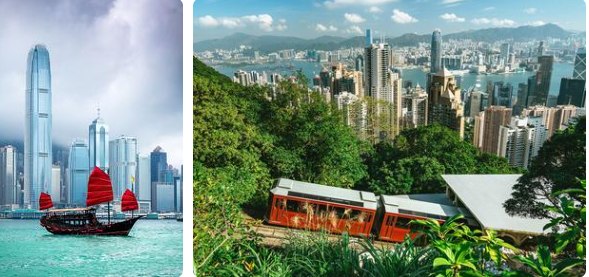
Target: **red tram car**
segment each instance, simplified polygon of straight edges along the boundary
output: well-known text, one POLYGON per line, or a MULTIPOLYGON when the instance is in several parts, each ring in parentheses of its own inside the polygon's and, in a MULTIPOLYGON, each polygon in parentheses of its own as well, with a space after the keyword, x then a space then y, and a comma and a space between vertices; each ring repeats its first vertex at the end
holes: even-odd
POLYGON ((335 233, 347 232, 351 235, 368 237, 371 232, 377 209, 377 199, 373 193, 320 185, 287 179, 278 179, 274 188, 270 191, 268 212, 266 216, 268 224, 311 230, 323 230, 335 233))
POLYGON ((373 193, 327 186, 287 179, 278 179, 274 187, 270 192, 266 221, 270 224, 309 230, 323 230, 334 233, 341 233, 346 232, 353 236, 369 237, 373 233, 379 240, 395 242, 402 242, 407 235, 414 239, 419 232, 409 225, 410 220, 421 219, 434 219, 442 222, 455 215, 462 214, 466 216, 466 222, 470 225, 477 225, 467 210, 455 206, 442 194, 395 195, 395 196, 384 195, 377 198, 373 193))

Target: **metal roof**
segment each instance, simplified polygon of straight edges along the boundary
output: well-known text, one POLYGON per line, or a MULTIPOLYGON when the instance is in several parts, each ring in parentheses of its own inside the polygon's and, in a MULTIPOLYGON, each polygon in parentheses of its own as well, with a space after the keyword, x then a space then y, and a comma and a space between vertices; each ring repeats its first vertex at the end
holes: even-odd
POLYGON ((381 196, 386 212, 389 213, 404 214, 431 218, 444 219, 460 214, 464 215, 469 224, 476 224, 468 210, 451 205, 448 205, 449 200, 442 199, 443 194, 420 194, 416 195, 383 195, 381 196), (435 203, 439 200, 442 203, 435 203))
POLYGON ((275 195, 296 197, 311 198, 319 201, 323 201, 341 204, 345 204, 346 202, 360 204, 362 208, 376 210, 377 206, 377 200, 374 193, 336 187, 328 186, 282 178, 281 178, 276 181, 275 187, 270 191, 275 195))
POLYGON ((547 219, 534 219, 508 215, 503 207, 503 203, 507 200, 511 198, 512 189, 521 175, 517 174, 515 175, 442 175, 442 177, 459 199, 478 221, 484 229, 489 229, 500 231, 537 235, 544 233, 543 226, 549 222, 547 219))

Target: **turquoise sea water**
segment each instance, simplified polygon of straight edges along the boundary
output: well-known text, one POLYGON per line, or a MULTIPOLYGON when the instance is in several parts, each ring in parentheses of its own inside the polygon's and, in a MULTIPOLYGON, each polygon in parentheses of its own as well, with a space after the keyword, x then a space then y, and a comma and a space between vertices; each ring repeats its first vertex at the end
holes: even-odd
MULTIPOLYGON (((260 72, 265 71, 268 73, 277 73, 285 75, 291 75, 298 69, 302 69, 304 73, 310 80, 321 71, 322 67, 320 63, 304 61, 286 61, 274 63, 255 65, 217 65, 213 67, 223 74, 232 77, 235 71, 239 69, 246 71, 256 71, 260 72)), ((523 73, 482 75, 472 74, 463 74, 461 87, 465 89, 480 83, 480 90, 485 91, 487 80, 492 82, 501 81, 512 84, 514 88, 514 93, 517 93, 518 83, 527 83, 527 78, 533 74, 532 72, 527 72, 523 73)), ((550 95, 557 95, 560 87, 560 81, 562 77, 572 77, 573 71, 573 64, 569 63, 554 63, 552 77, 551 76, 550 95)), ((427 73, 418 68, 401 68, 402 74, 404 82, 408 80, 412 81, 414 86, 418 83, 424 88, 426 84, 426 77, 427 73)))
POLYGON ((0 219, 0 276, 155 276, 180 276, 182 272, 182 223, 174 220, 138 220, 128 237, 74 236, 64 236, 52 235, 39 225, 39 220, 22 220, 0 219))

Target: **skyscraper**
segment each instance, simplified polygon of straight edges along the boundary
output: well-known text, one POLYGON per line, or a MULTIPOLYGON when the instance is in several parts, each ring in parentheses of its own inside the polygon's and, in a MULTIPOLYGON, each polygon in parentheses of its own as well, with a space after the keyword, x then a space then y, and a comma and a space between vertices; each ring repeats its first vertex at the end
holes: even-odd
POLYGON ((366 29, 366 45, 371 45, 373 42, 372 34, 371 29, 366 29))
POLYGON ((561 79, 560 89, 557 101, 557 105, 573 105, 579 107, 585 107, 586 89, 585 84, 585 80, 581 79, 567 78, 566 77, 561 79))
POLYGON ((535 156, 537 156, 539 149, 546 139, 546 128, 541 123, 541 118, 526 118, 513 118, 510 124, 506 126, 501 126, 499 131, 498 146, 498 156, 506 158, 511 166, 527 168, 535 156))
POLYGON ((442 37, 441 32, 439 29, 435 29, 432 35, 431 48, 431 57, 430 55, 431 60, 430 71, 431 73, 435 73, 439 72, 442 68, 442 37))
POLYGON ((149 156, 145 156, 137 155, 137 164, 136 183, 135 182, 136 189, 136 193, 138 200, 147 201, 151 201, 151 173, 150 168, 151 170, 150 158, 149 156))
POLYGON ((89 173, 89 151, 87 142, 83 140, 74 140, 70 146, 69 152, 67 176, 68 189, 67 193, 68 197, 68 203, 79 206, 85 206, 89 173))
POLYGON ((44 45, 36 45, 28 52, 26 82, 26 98, 25 103, 26 107, 25 122, 24 148, 25 156, 24 179, 24 204, 29 205, 33 208, 38 208, 38 200, 41 192, 47 192, 51 193, 52 159, 52 108, 51 100, 52 96, 51 87, 51 75, 49 53, 47 49, 44 45))
POLYGON ((121 197, 126 189, 133 190, 132 184, 132 180, 136 173, 137 160, 137 140, 133 137, 122 136, 110 141, 109 147, 110 155, 109 153, 110 162, 109 160, 110 176, 112 181, 115 197, 121 197))
POLYGON ((497 154, 499 134, 500 127, 505 126, 510 124, 512 112, 511 108, 507 108, 502 106, 490 106, 485 109, 484 114, 484 121, 482 129, 483 134, 482 141, 482 151, 488 153, 497 154))
POLYGON ((100 109, 98 109, 98 115, 96 119, 92 123, 89 127, 89 169, 93 170, 94 167, 99 167, 102 171, 108 172, 109 166, 109 129, 103 118, 100 117, 100 109))
POLYGON ((167 154, 159 145, 150 153, 151 173, 151 205, 152 211, 158 211, 158 184, 166 183, 166 174, 168 169, 167 158, 167 154))
POLYGON ((52 183, 51 181, 52 190, 51 188, 52 194, 52 199, 54 203, 61 203, 61 176, 60 165, 55 163, 52 167, 52 183))
POLYGON ((432 124, 435 123, 449 128, 458 132, 460 137, 462 138, 464 134, 464 114, 460 91, 456 86, 454 76, 447 70, 444 68, 437 73, 429 73, 427 78, 428 106, 428 124, 432 124))
POLYGON ((573 78, 575 79, 579 79, 586 80, 586 47, 581 47, 583 48, 579 48, 577 52, 575 57, 574 64, 573 78))
POLYGON ((4 205, 17 204, 19 190, 17 184, 18 175, 16 170, 16 166, 17 152, 15 147, 9 145, 4 147, 0 147, 0 205, 4 205))
POLYGON ((527 98, 528 106, 539 105, 545 105, 548 97, 550 86, 550 82, 552 74, 554 56, 539 56, 538 59, 539 68, 535 76, 531 77, 528 87, 528 96, 527 98), (531 81, 534 85, 529 85, 531 81))

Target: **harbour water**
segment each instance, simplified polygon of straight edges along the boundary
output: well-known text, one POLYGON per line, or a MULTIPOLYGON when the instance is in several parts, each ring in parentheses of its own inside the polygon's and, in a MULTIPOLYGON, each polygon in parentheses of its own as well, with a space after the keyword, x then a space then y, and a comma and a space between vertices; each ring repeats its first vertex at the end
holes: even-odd
MULTIPOLYGON (((228 65, 226 64, 213 66, 216 70, 225 75, 232 77, 237 70, 265 72, 268 73, 278 73, 282 75, 292 75, 297 69, 302 69, 304 73, 310 80, 321 71, 322 67, 321 63, 306 61, 300 61, 285 61, 265 64, 243 65, 228 65)), ((512 84, 514 88, 514 94, 517 93, 517 88, 519 83, 526 83, 529 76, 533 75, 532 71, 522 73, 500 74, 492 74, 486 75, 469 73, 462 75, 461 87, 467 89, 473 86, 480 85, 480 90, 484 91, 488 81, 496 82, 501 81, 512 84)), ((562 77, 572 77, 573 71, 573 64, 569 63, 560 63, 556 62, 553 67, 553 73, 551 78, 550 95, 557 95, 560 87, 560 82, 562 77)), ((425 88, 427 72, 422 71, 421 68, 412 67, 414 68, 400 68, 404 82, 410 80, 414 86, 418 83, 425 88)))
POLYGON ((175 220, 138 220, 128 237, 78 236, 66 236, 52 235, 39 225, 39 220, 28 220, 0 219, 0 276, 155 276, 180 276, 182 272, 182 223, 175 220))

